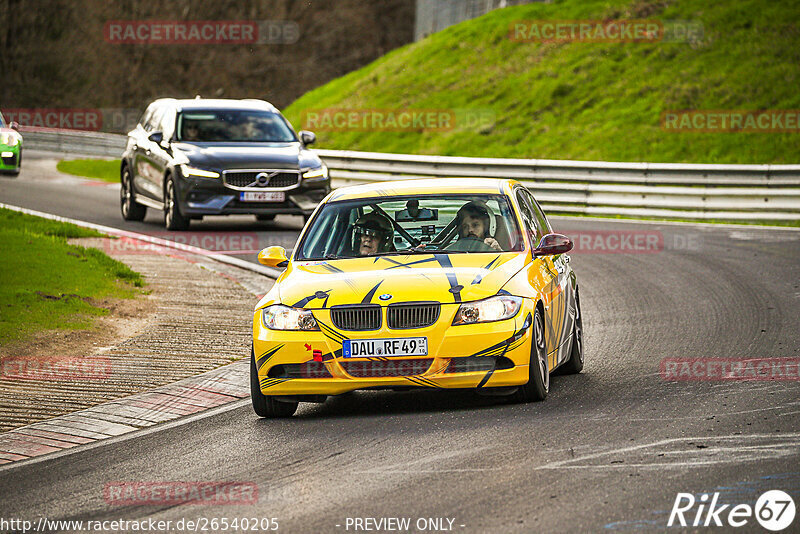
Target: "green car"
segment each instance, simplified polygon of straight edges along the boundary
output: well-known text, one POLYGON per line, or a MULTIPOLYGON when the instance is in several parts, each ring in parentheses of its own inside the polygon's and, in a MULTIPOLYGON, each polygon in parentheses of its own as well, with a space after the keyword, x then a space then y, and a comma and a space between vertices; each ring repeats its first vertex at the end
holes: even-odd
POLYGON ((20 171, 22 158, 22 137, 18 130, 19 125, 15 122, 7 123, 0 112, 0 172, 14 175, 18 175, 20 171))

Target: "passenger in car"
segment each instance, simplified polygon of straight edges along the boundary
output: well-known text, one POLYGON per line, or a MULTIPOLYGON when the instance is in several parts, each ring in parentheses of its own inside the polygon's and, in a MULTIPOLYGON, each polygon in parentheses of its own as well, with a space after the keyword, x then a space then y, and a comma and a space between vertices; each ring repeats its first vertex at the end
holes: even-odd
POLYGON ((354 236, 358 240, 356 244, 357 252, 358 256, 366 256, 382 252, 387 252, 395 249, 392 242, 393 232, 393 227, 391 222, 384 216, 376 212, 371 212, 360 217, 354 224, 354 236))

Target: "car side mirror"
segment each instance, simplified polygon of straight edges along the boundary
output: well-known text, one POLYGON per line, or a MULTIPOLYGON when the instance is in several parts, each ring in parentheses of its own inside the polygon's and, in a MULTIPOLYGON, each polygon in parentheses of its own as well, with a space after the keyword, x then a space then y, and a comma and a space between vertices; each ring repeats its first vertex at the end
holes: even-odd
POLYGON ((299 133, 300 140, 306 146, 314 144, 316 141, 316 136, 313 132, 305 130, 301 130, 299 133))
POLYGON ((552 233, 544 235, 538 245, 533 251, 533 257, 562 254, 568 252, 573 248, 573 243, 571 239, 563 234, 552 233))
POLYGON ((285 249, 280 246, 272 246, 259 251, 258 258, 259 263, 270 267, 279 268, 285 268, 288 264, 288 260, 285 249))
POLYGON ((10 128, 14 130, 19 131, 19 126, 18 122, 14 121, 11 121, 9 125, 10 128))
POLYGON ((148 140, 152 142, 157 144, 161 144, 163 140, 163 133, 159 131, 155 131, 157 132, 154 132, 148 136, 148 140))

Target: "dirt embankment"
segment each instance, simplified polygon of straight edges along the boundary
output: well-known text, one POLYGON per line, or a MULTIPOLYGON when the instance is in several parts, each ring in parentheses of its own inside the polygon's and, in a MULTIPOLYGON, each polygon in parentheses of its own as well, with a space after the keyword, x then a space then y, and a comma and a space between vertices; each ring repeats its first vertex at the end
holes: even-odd
MULTIPOLYGON (((385 0, 377 3, 357 0, 263 0, 219 3, 194 0, 175 0, 166 4, 153 0, 132 0, 125 2, 54 0, 46 2, 15 0, 0 0, 0 50, 0 71, 4 82, 0 86, 0 104, 6 108, 121 108, 142 111, 148 102, 160 96, 190 97, 263 98, 282 108, 309 90, 364 65, 413 39, 415 0, 385 0), (292 22, 298 31, 295 43, 201 44, 126 44, 112 40, 107 24, 121 21, 135 24, 142 21, 219 21, 292 22)), ((270 41, 268 28, 263 40, 270 41)))

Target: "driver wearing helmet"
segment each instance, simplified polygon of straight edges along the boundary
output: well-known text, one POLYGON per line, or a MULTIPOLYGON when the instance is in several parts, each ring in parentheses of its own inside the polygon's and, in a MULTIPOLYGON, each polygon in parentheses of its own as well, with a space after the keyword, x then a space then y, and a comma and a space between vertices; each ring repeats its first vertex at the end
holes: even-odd
POLYGON ((372 212, 362 216, 355 222, 354 226, 355 248, 359 256, 365 256, 394 250, 392 241, 393 233, 393 227, 391 221, 385 216, 377 212, 372 212))
POLYGON ((458 241, 446 248, 454 250, 477 251, 487 251, 494 250, 502 252, 502 248, 496 239, 491 236, 492 225, 491 220, 494 216, 487 204, 479 199, 467 203, 458 210, 456 217, 456 226, 459 237, 458 241))

